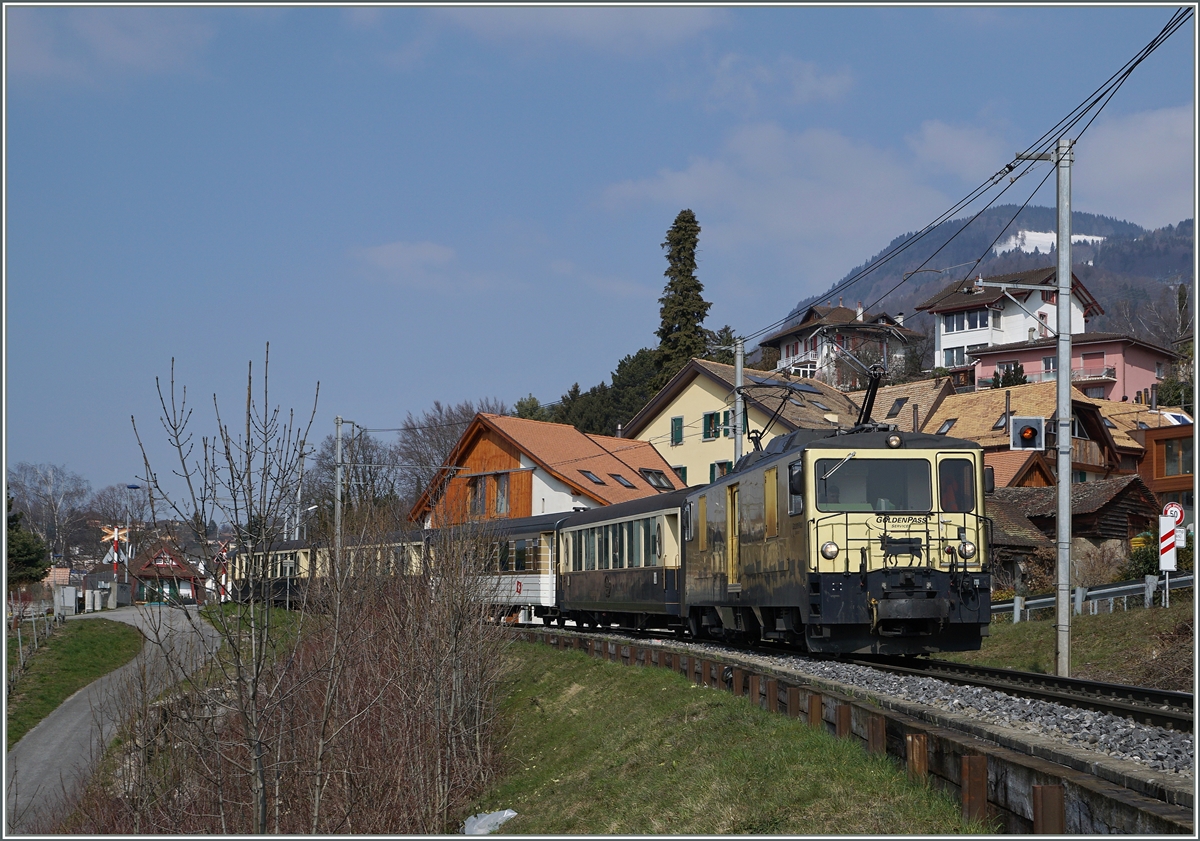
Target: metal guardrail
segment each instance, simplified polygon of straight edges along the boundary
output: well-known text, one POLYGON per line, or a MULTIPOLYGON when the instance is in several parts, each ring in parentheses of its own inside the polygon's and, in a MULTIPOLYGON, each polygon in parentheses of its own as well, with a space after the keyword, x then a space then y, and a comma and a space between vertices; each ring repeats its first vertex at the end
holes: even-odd
MULTIPOLYGON (((1087 588, 1081 587, 1074 588, 1073 598, 1077 606, 1087 601, 1135 596, 1151 596, 1164 588, 1164 576, 1156 576, 1153 590, 1146 580, 1134 580, 1087 588)), ((1023 611, 1052 607, 1057 603, 1055 593, 1041 596, 1024 599, 1023 611)), ((1170 575, 1169 590, 1193 588, 1194 573, 1170 575)), ((996 602, 991 605, 991 614, 1012 613, 1014 606, 1013 599, 1003 602, 996 602)))

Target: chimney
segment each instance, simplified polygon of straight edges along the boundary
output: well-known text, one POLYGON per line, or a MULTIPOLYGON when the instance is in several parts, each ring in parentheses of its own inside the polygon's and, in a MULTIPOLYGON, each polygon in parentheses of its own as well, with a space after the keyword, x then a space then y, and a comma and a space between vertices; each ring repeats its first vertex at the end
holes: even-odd
POLYGON ((843 306, 843 297, 839 296, 839 308, 843 306))
POLYGON ((857 321, 862 322, 864 314, 863 310, 863 306, 861 301, 857 302, 856 319, 857 321))
POLYGON ((622 424, 618 423, 616 430, 616 438, 622 438, 622 424))
POLYGON ((903 326, 904 322, 904 312, 899 312, 895 318, 897 326, 903 326))

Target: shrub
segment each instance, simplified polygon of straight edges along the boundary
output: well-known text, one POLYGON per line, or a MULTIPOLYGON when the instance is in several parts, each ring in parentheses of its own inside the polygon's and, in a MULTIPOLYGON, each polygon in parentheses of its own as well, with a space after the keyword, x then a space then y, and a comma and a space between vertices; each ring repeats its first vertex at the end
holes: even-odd
MULTIPOLYGON (((1147 575, 1157 575, 1159 571, 1159 561, 1157 547, 1157 536, 1151 532, 1146 532, 1138 536, 1150 538, 1148 544, 1133 550, 1128 562, 1122 571, 1123 579, 1139 579, 1147 575)), ((1177 569, 1181 572, 1192 572, 1194 565, 1194 534, 1188 533, 1186 546, 1177 548, 1177 569)))

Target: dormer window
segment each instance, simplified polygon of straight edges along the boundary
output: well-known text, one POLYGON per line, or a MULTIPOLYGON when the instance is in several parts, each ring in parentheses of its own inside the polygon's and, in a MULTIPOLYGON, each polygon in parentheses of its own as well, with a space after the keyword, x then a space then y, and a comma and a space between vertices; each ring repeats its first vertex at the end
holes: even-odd
POLYGON ((937 430, 935 434, 944 435, 948 433, 957 420, 957 418, 952 418, 945 421, 937 430))
POLYGON ((675 488, 663 471, 648 468, 644 468, 639 471, 648 483, 653 487, 659 490, 672 490, 675 488))
POLYGON ((620 474, 609 474, 611 478, 612 478, 624 487, 632 489, 635 488, 632 482, 620 474))
POLYGON ((909 398, 907 397, 902 397, 896 399, 887 413, 886 418, 893 418, 898 416, 903 407, 909 398))

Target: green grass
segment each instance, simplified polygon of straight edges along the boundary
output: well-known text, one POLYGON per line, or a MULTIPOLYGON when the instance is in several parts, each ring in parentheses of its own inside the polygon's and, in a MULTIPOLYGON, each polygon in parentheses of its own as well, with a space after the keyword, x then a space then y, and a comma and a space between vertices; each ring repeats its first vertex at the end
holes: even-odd
MULTIPOLYGON (((1118 600, 1114 614, 1071 615, 1071 676, 1080 678, 1192 692, 1194 649, 1193 620, 1194 601, 1190 591, 1172 592, 1170 608, 1137 606, 1125 611, 1118 600)), ((961 662, 1052 674, 1055 670, 1055 630, 1051 611, 1038 611, 1039 619, 1014 624, 1005 617, 992 623, 990 636, 985 638, 980 651, 938 656, 961 662)))
MULTIPOLYGON (((79 689, 130 661, 142 648, 143 636, 135 627, 103 618, 68 622, 39 647, 28 661, 26 670, 16 683, 7 704, 7 750, 11 749, 24 735, 79 689)), ((10 658, 16 639, 9 638, 10 658)))
POLYGON ((468 814, 513 808, 519 815, 501 828, 502 834, 959 834, 984 830, 962 822, 960 803, 922 783, 911 782, 893 759, 867 755, 857 740, 841 740, 784 715, 770 713, 726 692, 693 686, 680 674, 662 669, 628 667, 538 645, 514 644, 509 651, 511 675, 503 689, 503 714, 507 728, 502 753, 507 764, 500 781, 473 804, 468 814))

